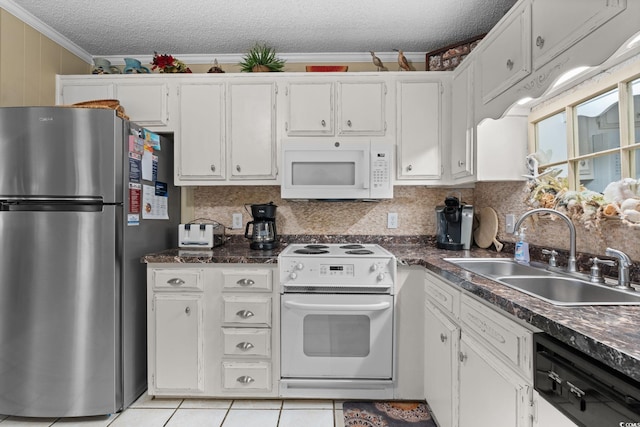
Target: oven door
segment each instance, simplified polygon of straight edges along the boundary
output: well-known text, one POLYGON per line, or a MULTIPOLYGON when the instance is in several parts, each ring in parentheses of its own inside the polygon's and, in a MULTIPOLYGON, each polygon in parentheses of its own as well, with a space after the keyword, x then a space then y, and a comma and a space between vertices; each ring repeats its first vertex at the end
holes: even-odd
POLYGON ((393 295, 295 294, 283 294, 281 300, 281 374, 283 378, 329 378, 352 379, 392 379, 393 339, 393 295))

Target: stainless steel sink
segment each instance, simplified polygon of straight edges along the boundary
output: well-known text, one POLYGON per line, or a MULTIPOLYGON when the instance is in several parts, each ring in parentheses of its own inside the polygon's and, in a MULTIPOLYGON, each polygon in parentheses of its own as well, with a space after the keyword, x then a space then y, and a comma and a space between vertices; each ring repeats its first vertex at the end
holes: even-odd
POLYGON ((536 263, 529 265, 520 264, 509 258, 445 258, 444 260, 479 275, 501 283, 512 288, 556 305, 567 306, 598 305, 640 305, 640 292, 619 290, 605 285, 596 284, 557 272, 546 270, 544 264, 536 263))
POLYGON ((526 265, 518 263, 512 259, 506 258, 445 258, 443 259, 464 269, 483 276, 490 276, 493 280, 495 277, 508 276, 550 276, 555 274, 540 267, 536 267, 532 265, 526 265))
POLYGON ((557 305, 571 306, 584 305, 640 305, 640 293, 623 291, 603 285, 596 284, 569 277, 513 276, 511 277, 497 277, 498 281, 508 286, 557 305))

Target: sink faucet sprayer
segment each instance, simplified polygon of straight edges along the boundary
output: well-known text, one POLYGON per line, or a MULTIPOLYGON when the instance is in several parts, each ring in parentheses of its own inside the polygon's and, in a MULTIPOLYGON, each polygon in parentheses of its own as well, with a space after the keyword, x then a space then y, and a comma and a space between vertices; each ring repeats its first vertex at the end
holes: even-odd
POLYGON ((568 272, 576 272, 576 230, 574 225, 570 218, 561 212, 547 208, 538 208, 526 212, 517 220, 514 226, 515 231, 519 230, 521 225, 526 218, 534 214, 541 213, 545 213, 557 215, 565 221, 569 228, 570 236, 570 240, 569 255, 567 269, 568 272))

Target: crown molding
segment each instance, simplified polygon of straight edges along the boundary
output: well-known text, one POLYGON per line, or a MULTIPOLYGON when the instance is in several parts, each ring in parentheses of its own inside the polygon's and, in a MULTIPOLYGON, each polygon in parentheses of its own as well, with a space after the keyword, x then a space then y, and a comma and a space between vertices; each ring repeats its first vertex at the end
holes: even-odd
POLYGON ((62 47, 68 50, 89 64, 93 64, 93 56, 48 25, 11 0, 0 0, 0 9, 3 9, 34 29, 49 38, 62 47))
MULTIPOLYGON (((324 52, 320 53, 277 53, 277 57, 291 63, 321 64, 326 63, 362 63, 371 61, 371 57, 370 53, 354 52, 324 52)), ((236 64, 242 61, 244 54, 188 54, 170 53, 176 58, 187 64, 212 64, 215 58, 220 64, 236 64)), ((130 57, 135 58, 144 63, 151 63, 154 55, 109 55, 105 56, 95 55, 93 56, 108 59, 113 65, 120 65, 124 64, 124 57, 130 57)), ((376 54, 384 63, 395 64, 397 60, 398 52, 376 52, 376 54)), ((405 52, 404 54, 408 61, 413 62, 425 62, 425 52, 405 52)))

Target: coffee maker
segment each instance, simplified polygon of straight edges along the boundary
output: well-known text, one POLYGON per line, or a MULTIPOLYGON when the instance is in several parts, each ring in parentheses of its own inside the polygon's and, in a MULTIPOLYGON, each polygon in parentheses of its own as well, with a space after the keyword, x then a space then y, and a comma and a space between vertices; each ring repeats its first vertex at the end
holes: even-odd
POLYGON ((245 237, 251 240, 250 249, 266 250, 275 249, 278 245, 275 219, 277 206, 270 202, 267 204, 259 204, 251 205, 251 214, 254 220, 247 222, 245 230, 245 237), (253 226, 252 232, 248 233, 251 225, 253 226))
POLYGON ((445 198, 445 206, 436 206, 436 222, 437 228, 436 233, 437 247, 441 249, 456 250, 470 249, 472 242, 472 230, 474 211, 472 205, 461 205, 457 197, 450 196, 445 198))

